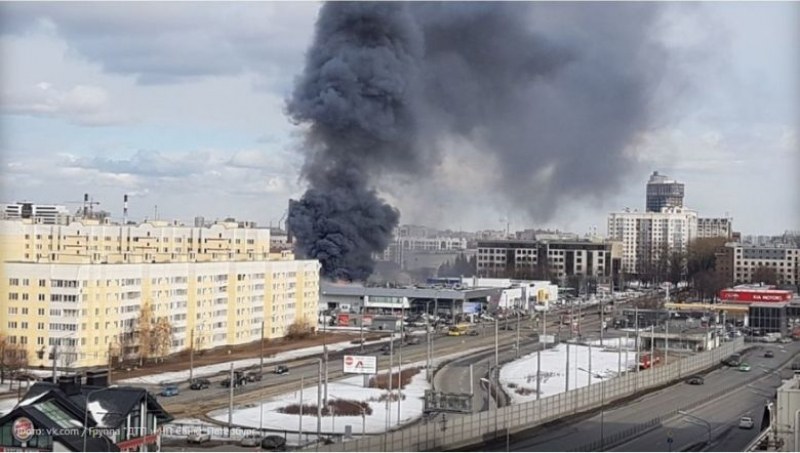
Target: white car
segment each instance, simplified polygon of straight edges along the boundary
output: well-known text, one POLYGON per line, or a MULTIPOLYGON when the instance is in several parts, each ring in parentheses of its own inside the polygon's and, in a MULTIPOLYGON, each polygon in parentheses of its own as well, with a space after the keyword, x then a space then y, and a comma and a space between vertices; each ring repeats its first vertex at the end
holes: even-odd
POLYGON ((211 434, 209 430, 203 429, 190 433, 187 439, 187 443, 193 443, 200 444, 211 440, 211 434))
POLYGON ((754 427, 754 421, 751 417, 747 416, 744 416, 740 418, 739 424, 739 428, 744 429, 753 429, 754 427))
POLYGON ((240 445, 244 447, 260 447, 262 440, 262 436, 259 434, 247 434, 241 439, 240 445))

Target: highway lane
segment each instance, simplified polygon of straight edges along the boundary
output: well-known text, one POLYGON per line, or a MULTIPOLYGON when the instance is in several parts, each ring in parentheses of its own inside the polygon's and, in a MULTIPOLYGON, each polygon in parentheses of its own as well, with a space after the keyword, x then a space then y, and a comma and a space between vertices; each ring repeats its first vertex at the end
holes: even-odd
MULTIPOLYGON (((297 391, 300 386, 300 377, 304 376, 306 385, 313 385, 317 382, 319 356, 285 362, 290 368, 290 375, 276 375, 270 372, 272 368, 265 367, 266 372, 262 381, 248 384, 234 390, 234 403, 249 402, 257 396, 266 397, 297 391)), ((157 397, 167 410, 179 417, 200 416, 211 410, 228 406, 230 390, 219 384, 228 374, 221 373, 210 378, 212 385, 208 389, 192 391, 188 389, 188 384, 181 385, 181 395, 170 397, 157 397)), ((436 333, 434 340, 434 349, 433 358, 459 352, 465 352, 494 344, 494 335, 450 337, 436 333)), ((404 365, 414 362, 424 362, 426 357, 426 345, 424 339, 417 345, 403 345, 402 352, 404 365)), ((342 359, 346 352, 329 353, 328 372, 330 380, 342 378, 342 359)), ((379 369, 388 368, 389 356, 380 352, 381 344, 365 347, 365 355, 377 355, 379 369)), ((502 341, 507 341, 513 332, 502 331, 500 337, 502 341)), ((394 365, 397 366, 399 351, 395 348, 394 365)), ((356 345, 348 354, 360 353, 356 345)), ((159 386, 151 386, 154 392, 158 391, 159 386)))
MULTIPOLYGON (((763 358, 763 349, 758 347, 745 354, 746 360, 753 365, 753 372, 743 372, 726 367, 709 372, 705 377, 705 385, 696 386, 680 383, 658 391, 650 393, 622 405, 604 410, 603 436, 609 438, 615 434, 658 417, 663 417, 678 408, 709 398, 714 392, 739 386, 746 389, 745 384, 758 373, 765 374, 760 368, 774 368, 800 351, 800 342, 775 347, 776 357, 772 359, 763 358)), ((562 451, 578 449, 592 442, 600 439, 601 432, 600 411, 578 420, 553 425, 513 436, 507 448, 514 451, 562 451)), ((657 443, 651 439, 637 444, 628 451, 658 451, 657 443)), ((506 442, 501 440, 493 442, 483 447, 488 451, 499 451, 506 448, 506 442)), ((663 434, 660 438, 663 443, 664 451, 668 448, 663 434)), ((735 414, 738 421, 739 412, 735 414)), ((623 445, 621 449, 628 448, 623 445)))
MULTIPOLYGON (((686 412, 691 415, 707 421, 711 426, 711 444, 707 446, 708 428, 703 423, 686 416, 678 415, 663 421, 661 426, 619 447, 615 451, 683 451, 694 446, 703 447, 704 451, 742 451, 759 433, 766 404, 774 397, 777 387, 781 385, 781 374, 777 367, 789 355, 785 352, 780 354, 778 346, 764 346, 756 352, 760 355, 764 350, 771 349, 777 352, 774 359, 761 358, 761 363, 750 372, 761 376, 757 381, 746 385, 735 392, 707 402, 701 406, 686 412), (740 416, 751 416, 755 422, 755 429, 742 429, 738 427, 740 416), (671 447, 667 441, 668 437, 673 439, 671 447)), ((788 370, 784 370, 785 377, 790 377, 788 370)))

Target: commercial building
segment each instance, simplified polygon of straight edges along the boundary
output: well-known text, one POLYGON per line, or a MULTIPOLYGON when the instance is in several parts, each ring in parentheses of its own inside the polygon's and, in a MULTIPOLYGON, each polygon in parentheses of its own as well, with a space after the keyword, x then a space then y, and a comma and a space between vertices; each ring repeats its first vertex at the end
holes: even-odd
POLYGON ((465 288, 502 288, 499 304, 500 308, 520 308, 526 310, 546 310, 559 299, 559 291, 558 286, 553 284, 549 281, 541 281, 521 280, 502 278, 462 278, 460 284, 465 288))
POLYGON ((757 246, 734 243, 728 243, 717 252, 717 261, 720 265, 718 270, 723 276, 736 284, 759 283, 759 272, 765 272, 774 273, 775 281, 778 285, 795 285, 800 284, 800 248, 785 246, 757 246))
POLYGON ((0 451, 81 451, 96 452, 119 451, 160 451, 162 426, 173 419, 146 389, 134 387, 112 387, 82 384, 80 377, 62 376, 58 383, 38 382, 32 386, 13 410, 0 418, 0 451))
POLYGON ((35 223, 52 225, 61 224, 67 224, 71 218, 70 213, 66 207, 62 205, 50 205, 38 204, 27 202, 17 202, 19 203, 4 204, 0 205, 0 211, 2 214, 2 219, 29 219, 35 223))
POLYGON ((373 287, 354 284, 324 282, 320 283, 320 303, 323 310, 371 315, 399 315, 403 310, 407 313, 427 313, 453 317, 495 309, 499 301, 501 292, 499 288, 476 288, 418 287, 373 287))
POLYGON ((660 213, 665 208, 678 208, 683 207, 684 188, 684 184, 671 179, 664 175, 660 175, 657 171, 654 171, 649 180, 646 187, 646 211, 651 212, 660 213))
POLYGON ((406 255, 415 252, 464 252, 467 248, 467 241, 465 238, 457 237, 433 236, 435 237, 407 236, 398 236, 389 245, 383 254, 383 261, 391 261, 396 263, 402 265, 407 261, 406 255))
POLYGON ((494 240, 490 241, 478 241, 477 270, 479 277, 504 277, 508 276, 563 280, 574 275, 597 278, 601 280, 612 276, 613 258, 619 258, 614 251, 622 251, 608 242, 576 241, 547 241, 494 240))
POLYGON ((697 235, 697 212, 679 207, 667 207, 658 212, 638 212, 627 209, 621 212, 610 213, 608 219, 608 239, 622 243, 621 260, 622 271, 628 274, 642 274, 648 272, 663 258, 665 253, 675 251, 686 252, 689 244, 697 235))
POLYGON ((697 223, 697 238, 715 238, 720 237, 728 239, 732 238, 732 220, 729 218, 698 218, 697 223))
POLYGON ((319 264, 316 260, 295 260, 291 252, 270 253, 269 230, 244 228, 233 222, 215 224, 207 228, 186 227, 165 222, 149 222, 137 225, 109 225, 87 220, 65 226, 43 225, 19 221, 0 221, 0 251, 4 260, 0 267, 0 325, 7 339, 31 366, 50 366, 47 352, 55 350, 57 367, 69 369, 96 366, 139 356, 159 356, 186 350, 193 342, 196 350, 247 343, 261 339, 263 324, 265 338, 280 338, 295 320, 315 321, 318 306, 319 264), (140 348, 144 338, 150 351, 140 348))

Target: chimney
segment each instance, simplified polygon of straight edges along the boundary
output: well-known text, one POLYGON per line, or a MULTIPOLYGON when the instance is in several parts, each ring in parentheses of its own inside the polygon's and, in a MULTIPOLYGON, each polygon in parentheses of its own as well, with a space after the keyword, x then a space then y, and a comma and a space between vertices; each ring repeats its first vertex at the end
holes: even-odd
POLYGON ((105 370, 86 371, 86 385, 89 386, 107 387, 109 383, 108 380, 108 370, 104 369, 105 370))
POLYGON ((81 375, 67 375, 65 376, 59 376, 57 382, 58 387, 68 396, 74 395, 80 393, 81 385, 81 375))

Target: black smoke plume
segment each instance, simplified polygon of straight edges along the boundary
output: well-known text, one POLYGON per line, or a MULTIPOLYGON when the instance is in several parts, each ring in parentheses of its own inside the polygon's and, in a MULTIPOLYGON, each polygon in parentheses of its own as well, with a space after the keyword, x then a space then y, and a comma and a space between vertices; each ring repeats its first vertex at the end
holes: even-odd
POLYGON ((523 209, 539 221, 547 220, 561 204, 583 197, 602 195, 613 190, 632 164, 624 149, 649 124, 652 98, 666 59, 663 49, 647 38, 656 21, 659 6, 654 4, 444 3, 338 2, 323 4, 304 69, 286 106, 291 119, 308 127, 303 174, 310 187, 300 200, 291 202, 288 222, 301 254, 321 260, 324 276, 350 280, 365 280, 373 270, 372 255, 386 249, 400 214, 379 197, 374 189, 391 175, 413 176, 420 187, 436 192, 440 183, 431 176, 443 151, 437 148, 447 137, 458 137, 485 151, 486 161, 462 163, 484 169, 492 166, 497 173, 486 190, 507 204, 523 209))

